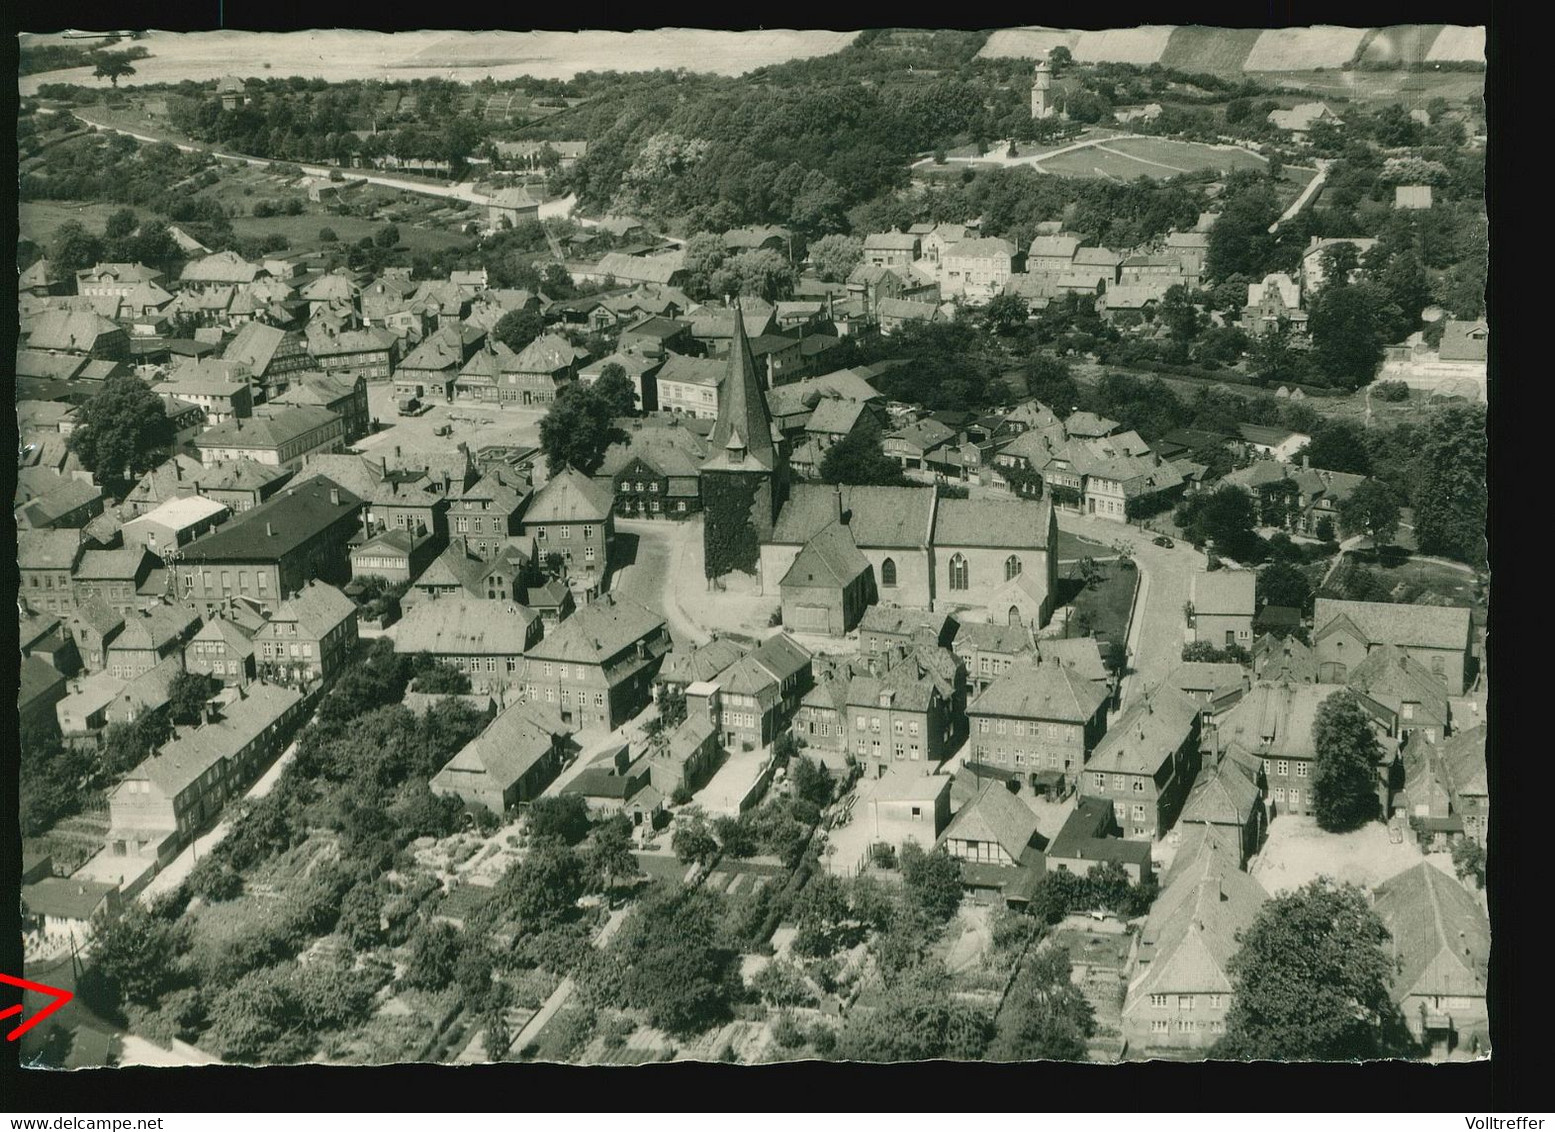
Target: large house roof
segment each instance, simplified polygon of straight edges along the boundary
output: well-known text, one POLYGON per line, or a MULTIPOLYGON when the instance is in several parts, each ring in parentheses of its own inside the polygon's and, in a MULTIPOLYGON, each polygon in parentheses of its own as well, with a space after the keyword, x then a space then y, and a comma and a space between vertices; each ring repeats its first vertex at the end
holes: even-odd
POLYGON ((552 375, 588 359, 588 352, 573 345, 563 337, 555 334, 546 334, 534 340, 511 362, 511 369, 516 372, 552 375))
POLYGON ((1238 742, 1248 750, 1263 757, 1285 757, 1308 759, 1315 757, 1314 726, 1318 709, 1329 696, 1346 690, 1341 685, 1259 681, 1220 721, 1217 729, 1221 740, 1238 742))
POLYGON ((75 353, 85 353, 93 349, 102 337, 124 333, 119 326, 103 316, 88 311, 48 310, 30 319, 24 328, 28 347, 37 350, 51 350, 75 353))
POLYGON ((524 517, 526 527, 536 524, 562 522, 603 522, 611 512, 613 501, 611 494, 575 468, 567 468, 550 479, 535 495, 524 517))
POLYGON ((1373 644, 1388 643, 1408 648, 1466 649, 1470 638, 1471 611, 1465 607, 1413 605, 1317 598, 1314 609, 1314 643, 1324 635, 1325 630, 1337 617, 1344 616, 1373 644))
POLYGON ((1070 667, 1025 657, 996 678, 968 707, 968 714, 985 714, 1024 719, 1085 723, 1093 718, 1108 697, 1106 691, 1070 667))
POLYGON ((1175 871, 1177 875, 1157 899, 1140 934, 1139 955, 1143 971, 1128 988, 1126 1011, 1150 994, 1193 993, 1230 993, 1234 989, 1226 968, 1239 947, 1238 935, 1251 927, 1268 895, 1261 885, 1221 854, 1205 848, 1187 865, 1175 871))
POLYGON ((220 719, 176 736, 127 775, 124 781, 150 780, 167 798, 173 798, 224 758, 234 756, 251 743, 286 711, 301 699, 301 693, 289 688, 261 682, 249 686, 241 697, 228 705, 220 719))
POLYGON ((455 596, 419 603, 406 613, 396 631, 395 650, 404 653, 424 652, 434 655, 456 654, 473 655, 514 656, 524 653, 533 624, 539 616, 526 607, 516 603, 455 596))
POLYGON ((262 376, 286 337, 286 332, 257 320, 245 323, 224 350, 222 355, 223 359, 236 361, 247 365, 252 373, 262 376))
POLYGON ((748 647, 731 638, 718 637, 701 646, 684 650, 676 649, 667 655, 656 678, 658 682, 668 681, 685 684, 712 680, 748 653, 748 647))
POLYGON ((17 532, 19 568, 69 571, 74 567, 81 552, 82 541, 80 531, 68 530, 25 530, 17 532))
POLYGON ((1487 796, 1486 747, 1487 727, 1482 723, 1449 738, 1440 748, 1440 761, 1446 773, 1447 785, 1459 796, 1487 796))
POLYGON ((1190 578, 1189 599, 1196 614, 1219 616, 1252 616, 1256 609, 1255 598, 1256 572, 1249 570, 1220 569, 1215 571, 1196 570, 1190 578))
POLYGON ((216 448, 279 449, 297 439, 340 419, 338 414, 323 407, 311 405, 293 405, 259 416, 249 418, 235 417, 207 429, 194 439, 197 449, 216 448))
POLYGON ((356 604, 337 588, 315 579, 281 603, 265 627, 259 629, 259 636, 275 635, 270 627, 295 621, 300 633, 320 639, 336 627, 357 615, 356 604))
POLYGON ((1486 994, 1491 927, 1483 911, 1460 883, 1430 863, 1423 862, 1385 881, 1376 888, 1373 908, 1392 936, 1387 947, 1398 962, 1398 973, 1393 982, 1394 995, 1398 1000, 1410 995, 1481 998, 1486 994))
POLYGON ((1449 720, 1450 708, 1445 684, 1427 668, 1395 645, 1385 644, 1370 651, 1362 662, 1349 671, 1346 685, 1394 712, 1399 712, 1404 704, 1413 704, 1421 708, 1425 720, 1444 724, 1449 720))
POLYGON ((961 808, 944 831, 941 840, 971 840, 996 843, 1012 858, 1018 861, 1029 847, 1038 827, 1038 821, 1034 812, 1007 789, 1003 782, 990 782, 978 797, 961 808))
POLYGON ((572 730, 557 714, 534 702, 525 701, 513 705, 499 714, 481 733, 463 747, 432 779, 433 787, 455 781, 455 772, 473 772, 487 776, 496 788, 506 790, 519 781, 550 751, 557 737, 569 734, 572 730))
POLYGON ((267 274, 262 266, 247 261, 235 252, 230 250, 217 253, 186 263, 180 279, 187 282, 225 283, 229 284, 253 282, 260 274, 267 274))
POLYGON ((360 500, 321 475, 280 492, 267 501, 242 514, 221 528, 197 539, 184 548, 183 560, 187 562, 246 561, 274 561, 308 541, 333 524, 354 514, 361 506, 360 500))
POLYGON ((579 608, 530 650, 530 656, 543 660, 603 664, 637 642, 659 633, 666 625, 660 616, 635 602, 608 594, 579 608))
POLYGON ((1201 768, 1191 788, 1180 819, 1185 823, 1204 823, 1242 828, 1258 805, 1260 794, 1258 787, 1235 759, 1227 757, 1212 765, 1207 764, 1201 768))
POLYGON ((1098 744, 1087 767, 1095 771, 1152 775, 1179 750, 1191 731, 1199 711, 1198 705, 1176 689, 1164 684, 1149 690, 1126 709, 1098 744))

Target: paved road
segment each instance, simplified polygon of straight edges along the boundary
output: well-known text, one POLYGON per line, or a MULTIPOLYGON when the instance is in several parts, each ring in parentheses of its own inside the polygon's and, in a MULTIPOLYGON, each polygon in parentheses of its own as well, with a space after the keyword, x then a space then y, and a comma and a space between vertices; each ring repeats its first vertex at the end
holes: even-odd
MULTIPOLYGON (((1007 146, 1007 141, 991 147, 989 153, 979 157, 947 157, 946 164, 996 164, 1006 166, 1026 165, 1039 167, 1045 161, 1070 153, 1090 148, 1104 148, 1111 143, 1127 139, 1161 140, 1150 136, 1127 133, 1121 133, 1081 140, 1043 153, 1022 154, 1012 158, 1007 156, 1002 146, 1007 146)), ((1266 161, 1264 157, 1244 147, 1218 143, 1214 148, 1238 149, 1266 161)), ((1163 164, 1125 152, 1118 154, 1146 164, 1159 165, 1163 164)), ((935 164, 934 158, 927 158, 915 163, 915 168, 935 164)), ((1164 168, 1173 169, 1177 167, 1163 165, 1164 168)))
POLYGON ((1330 162, 1325 159, 1317 159, 1315 163, 1317 168, 1316 174, 1285 212, 1268 228, 1271 234, 1277 231, 1279 225, 1299 215, 1325 182, 1329 172, 1330 162))
POLYGON ((635 562, 616 571, 611 589, 637 601, 665 617, 673 638, 678 642, 705 643, 711 636, 685 608, 678 591, 688 571, 699 579, 702 571, 688 562, 692 541, 702 538, 701 523, 693 521, 643 520, 617 519, 617 533, 628 533, 637 537, 635 562))
POLYGON ((1204 556, 1180 540, 1172 549, 1154 546, 1152 533, 1112 521, 1059 512, 1060 529, 1108 544, 1119 542, 1130 545, 1132 557, 1143 575, 1135 625, 1131 631, 1129 664, 1131 672, 1124 685, 1124 705, 1140 686, 1152 684, 1164 678, 1180 661, 1184 637, 1183 608, 1188 599, 1189 580, 1193 571, 1204 566, 1204 556))

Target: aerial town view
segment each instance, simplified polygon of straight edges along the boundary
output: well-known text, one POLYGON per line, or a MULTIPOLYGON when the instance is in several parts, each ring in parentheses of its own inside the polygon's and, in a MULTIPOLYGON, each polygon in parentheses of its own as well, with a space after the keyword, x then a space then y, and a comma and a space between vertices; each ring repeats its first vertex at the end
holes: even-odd
POLYGON ((553 33, 50 33, 19 37, 17 599, 24 978, 70 996, 19 1038, 32 1067, 859 1061, 1477 1061, 1489 1057, 1487 388, 1486 30, 1445 24, 1363 28, 553 33))

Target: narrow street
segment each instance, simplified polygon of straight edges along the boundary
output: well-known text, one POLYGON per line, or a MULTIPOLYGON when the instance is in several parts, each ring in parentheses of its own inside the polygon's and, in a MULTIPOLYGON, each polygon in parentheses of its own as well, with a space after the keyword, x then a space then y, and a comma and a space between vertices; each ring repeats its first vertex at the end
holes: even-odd
POLYGON ((1172 549, 1153 545, 1153 533, 1108 520, 1059 512, 1060 529, 1103 543, 1121 542, 1131 547, 1131 554, 1141 574, 1141 588, 1129 640, 1129 674, 1122 689, 1124 707, 1141 688, 1160 681, 1180 662, 1184 622, 1183 608, 1188 599, 1190 574, 1204 565, 1203 555, 1181 540, 1172 549))

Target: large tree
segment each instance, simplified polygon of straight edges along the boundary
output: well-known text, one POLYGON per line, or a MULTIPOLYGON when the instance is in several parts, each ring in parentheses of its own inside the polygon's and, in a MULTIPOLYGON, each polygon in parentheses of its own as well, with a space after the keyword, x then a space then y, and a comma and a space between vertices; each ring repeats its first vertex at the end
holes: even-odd
POLYGON ((821 237, 809 246, 809 258, 817 274, 824 282, 844 282, 862 260, 862 241, 856 236, 834 234, 821 237))
POLYGON ((1364 535, 1372 541, 1373 546, 1382 546, 1392 539, 1400 524, 1402 500, 1399 494, 1392 486, 1378 479, 1367 479, 1355 487, 1349 496, 1339 503, 1339 524, 1341 532, 1347 536, 1364 535))
POLYGON ((499 319, 492 331, 492 336, 506 346, 516 354, 521 352, 543 333, 545 325, 543 318, 538 311, 525 309, 508 311, 499 319))
POLYGON ((1419 549, 1423 554, 1442 555, 1476 564, 1484 561, 1486 546, 1485 528, 1488 498, 1486 416, 1484 406, 1446 408, 1433 415, 1419 432, 1419 451, 1411 481, 1415 533, 1419 549))
POLYGON ((1000 1033, 988 1052, 989 1059, 1015 1061, 1051 1060, 1088 1061, 1088 1041, 1096 1029, 1093 1007, 1071 978, 1071 964, 1068 951, 1052 946, 1042 948, 1026 959, 1016 977, 1001 1015, 1000 1033))
POLYGON ((610 445, 625 438, 624 432, 614 425, 615 407, 594 388, 574 384, 564 388, 540 424, 540 441, 550 473, 554 475, 570 467, 590 476, 599 468, 610 445))
POLYGON ((1378 762, 1381 751, 1369 718, 1352 692, 1345 690, 1331 694, 1319 707, 1313 727, 1315 754, 1313 797, 1317 823, 1329 832, 1342 832, 1355 829, 1376 817, 1378 812, 1378 762))
POLYGON ((1320 292, 1313 304, 1308 325, 1315 360, 1320 371, 1331 383, 1354 389, 1371 382, 1383 357, 1383 346, 1398 316, 1379 287, 1365 282, 1351 285, 1329 282, 1320 292))
POLYGON ((635 389, 624 367, 618 363, 612 362, 602 367, 599 377, 594 386, 595 392, 609 404, 616 416, 631 416, 636 412, 637 406, 635 389))
POLYGON ((206 704, 221 690, 221 682, 211 675, 190 671, 181 671, 174 676, 168 687, 168 701, 167 710, 172 722, 181 725, 194 725, 202 721, 206 704))
POLYGON ((1359 888, 1320 878, 1297 890, 1275 897, 1262 906, 1253 924, 1240 935, 1241 947, 1226 968, 1235 988, 1225 1034, 1214 1050, 1217 1056, 1243 1060, 1306 1061, 1352 1060, 1397 1055, 1401 1050, 1399 1013, 1389 993, 1395 966, 1385 951, 1388 932, 1359 888))
POLYGON ((962 897, 962 881, 959 861, 942 851, 927 852, 910 841, 900 854, 904 890, 909 900, 934 922, 946 922, 955 914, 962 897))
POLYGON ((1258 572, 1255 585, 1258 604, 1289 607, 1300 610, 1305 609, 1312 597, 1311 583, 1299 568, 1289 562, 1272 562, 1262 567, 1258 572))
POLYGON ((167 458, 174 439, 174 432, 163 401, 140 379, 126 375, 108 379, 99 393, 82 407, 80 423, 66 442, 77 453, 84 467, 96 474, 100 482, 115 482, 138 478, 167 458))
POLYGON ((58 227, 48 245, 47 257, 52 265, 63 274, 68 276, 95 265, 102 258, 103 250, 102 240, 83 226, 78 220, 68 220, 58 227))
POLYGON ((1330 471, 1366 475, 1372 473, 1367 432, 1361 425, 1340 419, 1328 418, 1312 431, 1312 441, 1304 447, 1298 455, 1306 459, 1312 467, 1330 471))
POLYGON ((883 452, 881 429, 873 417, 866 414, 852 433, 826 451, 819 465, 819 474, 823 482, 835 484, 898 486, 907 483, 900 466, 883 452))
POLYGON ((119 79, 136 73, 136 69, 133 65, 127 53, 103 52, 98 55, 93 74, 94 78, 107 78, 115 88, 119 79))

